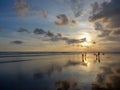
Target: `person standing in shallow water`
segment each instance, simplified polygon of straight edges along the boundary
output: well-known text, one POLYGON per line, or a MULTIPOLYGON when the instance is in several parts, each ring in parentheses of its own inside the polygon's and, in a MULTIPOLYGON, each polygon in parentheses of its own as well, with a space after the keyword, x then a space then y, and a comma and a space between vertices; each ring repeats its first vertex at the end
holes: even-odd
POLYGON ((82 62, 84 62, 84 53, 82 53, 82 62))
POLYGON ((94 54, 96 58, 96 62, 97 60, 100 64, 100 52, 98 52, 94 54))
POLYGON ((83 63, 85 59, 86 61, 86 53, 82 53, 82 61, 83 63))
POLYGON ((97 56, 98 58, 98 62, 100 62, 100 52, 98 52, 97 56))

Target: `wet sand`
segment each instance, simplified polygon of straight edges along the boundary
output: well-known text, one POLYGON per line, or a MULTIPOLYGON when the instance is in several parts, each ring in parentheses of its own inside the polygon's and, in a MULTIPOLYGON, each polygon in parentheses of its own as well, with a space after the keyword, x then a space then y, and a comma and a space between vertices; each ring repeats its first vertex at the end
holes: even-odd
POLYGON ((119 84, 120 82, 120 54, 114 54, 114 53, 102 55, 100 57, 100 61, 96 59, 95 55, 92 54, 94 53, 87 53, 86 58, 86 60, 82 60, 82 56, 81 53, 79 54, 67 54, 39 56, 40 55, 32 56, 27 56, 7 57, 1 57, 0 60, 0 90, 120 90, 119 84))

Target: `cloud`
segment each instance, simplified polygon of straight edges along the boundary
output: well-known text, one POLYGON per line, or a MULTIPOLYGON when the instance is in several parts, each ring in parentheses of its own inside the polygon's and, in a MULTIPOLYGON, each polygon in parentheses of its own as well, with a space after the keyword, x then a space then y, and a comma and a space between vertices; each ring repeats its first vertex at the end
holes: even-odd
POLYGON ((65 39, 66 38, 62 39, 65 40, 68 44, 72 44, 77 43, 75 44, 86 42, 86 38, 78 39, 71 39, 69 38, 65 39))
POLYGON ((61 33, 57 33, 57 34, 51 31, 50 30, 46 31, 42 29, 37 28, 32 32, 36 35, 40 35, 43 36, 44 39, 41 40, 46 41, 59 41, 62 36, 62 34, 61 33))
POLYGON ((15 10, 20 17, 26 16, 28 14, 30 6, 29 8, 29 6, 26 1, 27 0, 16 0, 14 7, 15 10))
POLYGON ((60 15, 55 16, 57 17, 57 20, 55 21, 55 25, 61 26, 65 25, 69 25, 73 26, 76 25, 76 21, 75 20, 71 20, 68 18, 69 17, 64 14, 60 14, 60 15))
POLYGON ((104 30, 102 24, 99 22, 95 22, 94 24, 95 30, 100 30, 98 31, 104 30))
POLYGON ((83 12, 84 0, 69 0, 71 1, 70 4, 71 9, 73 12, 75 17, 77 17, 81 16, 83 12))
POLYGON ((97 21, 104 23, 104 28, 108 30, 113 30, 120 29, 120 17, 119 19, 120 15, 120 11, 119 13, 120 9, 120 4, 119 6, 120 0, 111 0, 111 2, 103 2, 102 4, 98 4, 97 2, 94 3, 92 9, 93 7, 93 14, 90 18, 89 16, 90 21, 94 22, 97 21))
POLYGON ((45 34, 50 37, 54 37, 56 35, 54 33, 49 30, 47 30, 49 31, 45 34))
POLYGON ((57 34, 58 37, 62 37, 62 34, 60 33, 57 34))
POLYGON ((77 21, 73 20, 70 21, 70 26, 74 26, 77 25, 77 21))
POLYGON ((111 31, 107 30, 104 30, 103 25, 99 22, 95 22, 94 25, 95 30, 100 31, 100 35, 99 33, 98 37, 108 37, 111 31))
POLYGON ((62 37, 62 34, 60 33, 55 33, 49 30, 48 30, 45 36, 49 37, 48 41, 60 41, 62 37))
POLYGON ((32 32, 36 35, 43 35, 44 37, 43 41, 54 41, 52 42, 60 41, 64 41, 68 44, 74 44, 77 43, 75 44, 86 42, 86 38, 76 39, 69 38, 64 36, 60 33, 55 33, 51 31, 50 30, 46 31, 42 29, 37 28, 32 32))
POLYGON ((14 41, 13 41, 10 43, 17 44, 20 45, 18 44, 23 44, 25 42, 18 40, 14 41))
POLYGON ((120 36, 120 30, 115 30, 111 32, 110 35, 111 36, 120 36))
POLYGON ((95 3, 91 4, 92 8, 92 14, 94 15, 98 13, 100 12, 98 11, 102 8, 101 7, 98 2, 93 2, 95 3))
POLYGON ((29 30, 26 29, 22 27, 21 26, 17 32, 23 32, 30 33, 29 30))
POLYGON ((119 13, 120 9, 120 4, 119 6, 120 0, 112 0, 109 2, 104 2, 100 4, 101 3, 96 2, 93 4, 92 5, 92 11, 93 9, 92 13, 93 12, 91 16, 89 17, 89 21, 93 23, 94 23, 94 27, 96 31, 100 32, 100 34, 98 34, 98 38, 99 36, 103 42, 103 40, 112 41, 119 41, 119 37, 117 36, 120 36, 120 17, 119 19, 120 15, 120 11, 119 13))
POLYGON ((42 35, 47 38, 48 37, 50 38, 59 37, 63 35, 59 33, 57 34, 53 33, 55 32, 49 31, 51 30, 46 31, 40 28, 37 28, 32 32, 37 35, 42 35))
POLYGON ((35 10, 35 15, 39 15, 40 14, 43 18, 47 18, 47 11, 44 9, 37 9, 39 10, 35 10))
POLYGON ((47 32, 42 29, 36 28, 33 32, 34 34, 39 35, 43 35, 47 33, 47 32))
POLYGON ((69 20, 67 16, 65 14, 61 14, 57 16, 56 16, 58 20, 56 21, 55 22, 56 25, 65 25, 69 24, 69 20))
POLYGON ((55 35, 54 33, 54 36, 49 36, 52 37, 48 40, 53 41, 64 41, 68 44, 77 44, 81 43, 86 42, 86 38, 78 39, 74 39, 66 37, 61 34, 61 36, 57 35, 59 34, 55 35))

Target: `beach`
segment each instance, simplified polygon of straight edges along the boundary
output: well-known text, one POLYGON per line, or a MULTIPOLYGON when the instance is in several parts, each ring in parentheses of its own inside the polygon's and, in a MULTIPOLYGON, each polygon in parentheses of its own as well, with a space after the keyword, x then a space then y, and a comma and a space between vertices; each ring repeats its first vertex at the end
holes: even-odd
POLYGON ((100 57, 100 61, 97 61, 95 55, 92 53, 87 53, 86 58, 83 62, 82 58, 81 53, 15 53, 2 53, 0 56, 0 89, 3 90, 98 90, 99 87, 99 90, 117 90, 119 89, 120 75, 120 53, 106 53, 105 55, 101 55, 100 57))

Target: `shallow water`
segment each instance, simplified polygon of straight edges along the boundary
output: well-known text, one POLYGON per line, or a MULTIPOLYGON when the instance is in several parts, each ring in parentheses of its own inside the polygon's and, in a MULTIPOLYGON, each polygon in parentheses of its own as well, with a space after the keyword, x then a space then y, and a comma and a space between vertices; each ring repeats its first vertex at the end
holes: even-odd
POLYGON ((34 55, 29 54, 25 55, 22 55, 16 54, 17 56, 7 54, 7 56, 5 55, 1 55, 0 58, 0 90, 98 90, 99 87, 99 90, 115 90, 119 90, 120 76, 120 55, 118 52, 117 54, 111 53, 103 55, 100 56, 100 60, 96 60, 95 56, 91 53, 87 54, 87 58, 83 61, 81 58, 81 54, 57 54, 53 53, 55 54, 45 55, 38 55, 40 54, 34 55))

